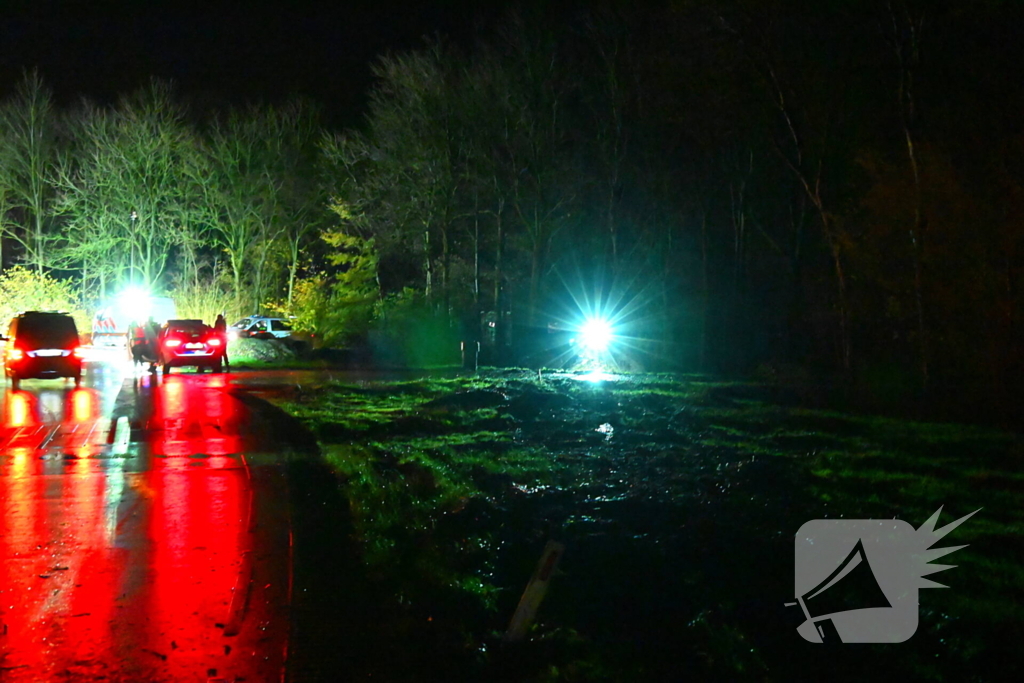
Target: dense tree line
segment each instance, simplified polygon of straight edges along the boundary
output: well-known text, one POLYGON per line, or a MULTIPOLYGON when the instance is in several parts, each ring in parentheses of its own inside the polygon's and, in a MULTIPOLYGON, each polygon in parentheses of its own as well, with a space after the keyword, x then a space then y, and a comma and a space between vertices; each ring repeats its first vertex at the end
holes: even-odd
POLYGON ((1013 31, 1022 10, 1009 2, 965 9, 954 3, 875 2, 853 3, 723 1, 667 4, 659 11, 634 12, 614 4, 555 21, 541 13, 518 13, 494 36, 466 55, 439 39, 419 52, 382 58, 365 130, 336 135, 326 149, 338 192, 353 208, 352 226, 379 241, 382 283, 415 287, 442 306, 492 310, 531 326, 547 313, 564 317, 565 302, 602 302, 654 357, 701 369, 748 370, 767 360, 782 368, 789 361, 903 397, 971 387, 1001 397, 1020 382, 1020 158, 1022 89, 1014 76, 1013 31))
POLYGON ((87 105, 57 113, 41 81, 31 74, 4 104, 0 184, 4 260, 74 275, 92 295, 129 276, 147 283, 199 290, 215 280, 244 308, 319 293, 317 317, 345 305, 347 287, 357 280, 360 311, 386 316, 388 302, 411 300, 452 327, 493 321, 498 347, 554 320, 571 322, 592 309, 614 316, 636 352, 665 367, 733 371, 805 367, 898 397, 970 390, 961 396, 1010 395, 1024 377, 1021 362, 1022 133, 1019 114, 1024 98, 1012 46, 1023 8, 996 0, 976 6, 906 0, 843 2, 721 0, 645 5, 642 10, 612 2, 582 10, 521 10, 469 50, 435 37, 418 51, 379 58, 365 124, 357 130, 323 132, 310 105, 250 108, 197 121, 166 86, 156 83, 110 109, 87 105), (352 275, 353 264, 374 270, 374 278, 352 275), (380 304, 371 312, 366 303, 370 284, 380 304))
POLYGON ((249 107, 196 122, 170 84, 155 81, 108 108, 87 102, 66 111, 57 111, 47 86, 36 73, 29 73, 2 106, 0 152, 0 255, 5 266, 20 263, 38 272, 74 278, 87 307, 133 285, 155 292, 173 291, 186 298, 205 293, 234 312, 251 312, 267 301, 290 298, 290 286, 303 262, 303 247, 313 239, 325 204, 317 177, 317 146, 322 135, 316 109, 307 103, 249 107))

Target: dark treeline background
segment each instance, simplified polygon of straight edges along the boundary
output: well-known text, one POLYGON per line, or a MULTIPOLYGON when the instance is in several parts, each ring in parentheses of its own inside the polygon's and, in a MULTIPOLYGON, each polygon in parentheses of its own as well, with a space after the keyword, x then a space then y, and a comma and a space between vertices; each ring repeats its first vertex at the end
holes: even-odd
POLYGON ((498 347, 554 320, 570 323, 595 306, 616 318, 627 343, 649 367, 831 378, 862 397, 895 407, 917 398, 984 413, 1015 404, 1023 380, 1020 331, 1024 181, 1024 88, 1018 72, 1023 5, 1016 2, 809 1, 597 3, 582 9, 517 9, 468 48, 434 36, 419 50, 379 58, 365 122, 357 130, 325 131, 316 105, 306 102, 212 111, 157 82, 111 106, 54 107, 44 82, 32 73, 4 101, 0 171, 3 260, 77 280, 87 302, 130 279, 186 297, 220 293, 239 314, 270 303, 288 311, 319 306, 309 326, 324 325, 330 310, 360 305, 366 313, 344 319, 356 331, 411 301, 462 337, 468 320, 494 321, 498 347))

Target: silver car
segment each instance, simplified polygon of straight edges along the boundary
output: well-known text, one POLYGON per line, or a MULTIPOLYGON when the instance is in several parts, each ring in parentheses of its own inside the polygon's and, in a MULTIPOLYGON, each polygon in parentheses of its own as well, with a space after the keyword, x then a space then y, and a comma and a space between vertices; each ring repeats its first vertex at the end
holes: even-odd
POLYGON ((258 339, 285 338, 292 336, 291 324, 286 319, 260 316, 251 316, 234 323, 228 330, 229 338, 254 338, 258 339))

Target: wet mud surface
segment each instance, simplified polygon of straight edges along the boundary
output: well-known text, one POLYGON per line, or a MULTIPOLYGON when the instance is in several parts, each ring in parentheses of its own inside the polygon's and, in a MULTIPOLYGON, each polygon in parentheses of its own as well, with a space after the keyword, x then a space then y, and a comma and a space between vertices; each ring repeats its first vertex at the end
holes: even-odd
POLYGON ((666 376, 582 376, 509 371, 459 378, 334 383, 273 398, 318 439, 322 456, 293 461, 290 472, 296 545, 292 680, 474 680, 808 680, 903 676, 915 680, 999 680, 1022 665, 1017 650, 1024 617, 1015 606, 1024 596, 1021 568, 1021 439, 1011 434, 956 425, 931 425, 780 405, 771 387, 666 376), (793 600, 793 535, 806 520, 829 517, 905 519, 916 527, 943 504, 943 524, 981 506, 986 509, 947 544, 972 544, 957 556, 958 568, 939 579, 953 590, 922 590, 920 626, 914 640, 898 646, 870 645, 834 650, 804 642, 795 632, 803 614, 782 605, 793 600), (501 638, 548 540, 563 542, 566 551, 526 642, 505 645, 501 638))

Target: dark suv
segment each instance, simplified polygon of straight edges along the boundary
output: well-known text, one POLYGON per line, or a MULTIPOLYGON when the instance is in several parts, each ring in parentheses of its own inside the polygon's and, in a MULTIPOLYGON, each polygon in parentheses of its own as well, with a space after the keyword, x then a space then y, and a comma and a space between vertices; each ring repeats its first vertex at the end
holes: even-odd
POLYGON ((82 371, 82 356, 77 328, 74 320, 70 315, 60 312, 29 311, 21 314, 11 320, 3 355, 6 374, 11 380, 12 388, 16 390, 20 388, 20 379, 74 378, 76 387, 80 386, 82 371))

